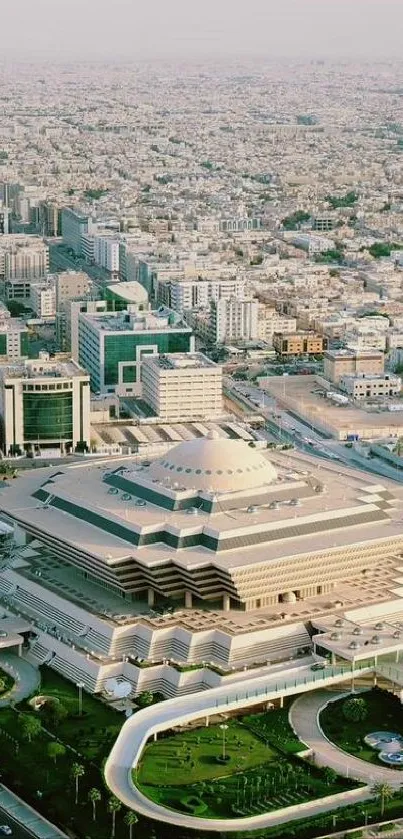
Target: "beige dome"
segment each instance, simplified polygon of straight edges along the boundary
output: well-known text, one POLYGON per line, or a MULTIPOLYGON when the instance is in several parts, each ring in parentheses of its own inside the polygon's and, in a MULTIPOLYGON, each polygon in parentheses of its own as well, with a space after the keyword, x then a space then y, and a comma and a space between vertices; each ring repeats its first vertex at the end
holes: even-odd
POLYGON ((207 490, 224 493, 263 488, 277 479, 277 472, 260 450, 256 450, 243 441, 223 438, 213 434, 206 438, 201 438, 179 444, 162 457, 152 463, 149 469, 151 479, 169 485, 198 490, 207 490))

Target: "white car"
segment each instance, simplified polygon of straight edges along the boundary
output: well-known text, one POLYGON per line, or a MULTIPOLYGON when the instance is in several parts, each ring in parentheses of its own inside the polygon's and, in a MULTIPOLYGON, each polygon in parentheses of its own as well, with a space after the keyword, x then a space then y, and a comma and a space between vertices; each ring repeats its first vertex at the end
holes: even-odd
POLYGON ((8 836, 11 836, 12 834, 12 830, 10 826, 8 825, 0 825, 0 834, 8 836))

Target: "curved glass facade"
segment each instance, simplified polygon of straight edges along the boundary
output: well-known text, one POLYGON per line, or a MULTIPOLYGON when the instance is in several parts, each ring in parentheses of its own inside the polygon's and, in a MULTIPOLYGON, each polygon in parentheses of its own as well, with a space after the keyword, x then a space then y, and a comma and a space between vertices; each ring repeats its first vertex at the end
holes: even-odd
POLYGON ((23 394, 24 410, 24 440, 34 442, 38 440, 73 440, 73 395, 71 390, 62 392, 36 392, 23 394))

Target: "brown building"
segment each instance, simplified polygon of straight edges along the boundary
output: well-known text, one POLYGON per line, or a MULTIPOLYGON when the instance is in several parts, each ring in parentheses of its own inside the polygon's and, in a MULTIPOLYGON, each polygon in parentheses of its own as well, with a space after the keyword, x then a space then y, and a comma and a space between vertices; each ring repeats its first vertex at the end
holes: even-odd
POLYGON ((371 350, 362 350, 358 351, 350 350, 336 350, 324 352, 324 378, 333 383, 338 384, 341 378, 345 376, 357 374, 381 375, 384 371, 384 355, 381 351, 371 350))
POLYGON ((278 355, 283 356, 318 355, 322 354, 328 348, 328 339, 325 337, 312 332, 300 332, 290 333, 276 332, 273 336, 273 345, 278 355))

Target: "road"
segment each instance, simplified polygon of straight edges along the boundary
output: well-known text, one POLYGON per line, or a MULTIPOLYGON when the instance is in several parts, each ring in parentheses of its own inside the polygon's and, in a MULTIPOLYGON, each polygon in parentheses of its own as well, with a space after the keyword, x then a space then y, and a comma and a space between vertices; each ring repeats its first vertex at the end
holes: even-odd
MULTIPOLYGON (((369 794, 367 788, 354 790, 337 797, 333 802, 310 802, 276 811, 246 818, 222 819, 205 819, 171 811, 146 798, 133 783, 131 776, 132 767, 137 765, 148 738, 170 728, 183 725, 191 721, 250 707, 284 696, 289 696, 338 683, 352 674, 350 669, 329 666, 319 671, 313 671, 309 665, 297 665, 293 664, 280 675, 276 672, 249 679, 247 684, 241 680, 202 692, 180 696, 142 710, 129 718, 123 726, 105 765, 105 780, 112 793, 128 807, 149 818, 188 828, 215 831, 232 831, 261 829, 306 815, 311 815, 341 806, 349 800, 364 800, 369 794)), ((365 666, 356 670, 357 675, 372 672, 373 668, 365 666)))
POLYGON ((12 835, 13 839, 37 839, 37 834, 32 832, 28 829, 24 827, 21 827, 19 823, 9 816, 7 812, 0 807, 0 825, 9 825, 13 831, 12 835))
POLYGON ((88 274, 96 285, 102 288, 114 281, 109 273, 98 266, 94 266, 87 263, 82 259, 75 260, 67 251, 63 245, 49 243, 49 251, 50 271, 56 272, 70 270, 79 271, 83 271, 88 274))

